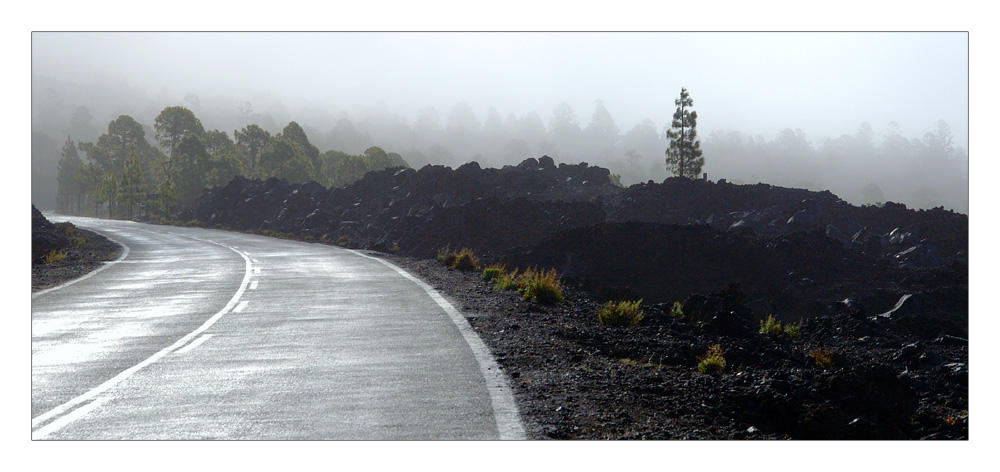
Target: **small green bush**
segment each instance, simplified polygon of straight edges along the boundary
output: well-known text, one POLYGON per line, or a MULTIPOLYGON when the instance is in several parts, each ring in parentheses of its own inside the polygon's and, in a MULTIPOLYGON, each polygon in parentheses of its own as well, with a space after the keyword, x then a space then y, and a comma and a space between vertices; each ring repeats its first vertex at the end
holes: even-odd
POLYGON ((598 320, 600 324, 606 327, 634 327, 644 318, 644 312, 638 308, 643 300, 631 301, 609 301, 598 310, 598 320))
POLYGON ((67 256, 64 252, 53 249, 46 255, 45 262, 47 264, 63 261, 67 256))
POLYGON ((807 354, 807 355, 813 359, 817 366, 825 370, 831 368, 833 364, 831 355, 828 351, 817 348, 807 354))
POLYGON ((716 344, 706 350, 705 355, 698 358, 698 372, 709 374, 719 372, 726 368, 726 363, 725 352, 722 351, 722 346, 716 344))
POLYGON ((62 222, 60 223, 55 223, 55 226, 63 230, 64 234, 71 238, 76 237, 76 227, 68 222, 62 222))
POLYGON ((450 267, 454 265, 456 254, 450 250, 450 246, 447 246, 439 251, 436 258, 442 264, 450 267))
POLYGON ((450 266, 458 270, 469 271, 475 270, 479 266, 479 261, 472 250, 463 247, 458 253, 454 254, 454 261, 450 266))
POLYGON ((784 333, 789 336, 790 339, 795 339, 800 335, 801 327, 801 321, 798 323, 787 323, 784 329, 784 333))
POLYGON ((781 334, 783 332, 782 329, 781 322, 777 320, 770 313, 767 318, 760 321, 760 327, 759 334, 772 335, 776 336, 781 334))
POLYGON ((483 270, 482 278, 486 281, 493 282, 498 279, 505 274, 505 267, 502 265, 491 265, 483 270))
POLYGON ((88 242, 85 238, 73 236, 71 239, 72 248, 78 248, 82 246, 88 242))
POLYGON ((681 318, 684 316, 683 309, 683 304, 679 301, 675 301, 673 304, 670 312, 670 316, 674 318, 681 318))
POLYGON ((525 271, 518 279, 518 290, 522 295, 524 300, 529 300, 540 304, 551 305, 558 304, 564 300, 561 290, 561 284, 553 268, 548 271, 542 271, 532 268, 525 271))
POLYGON ((516 269, 511 273, 501 273, 494 281, 494 290, 514 290, 519 289, 517 269, 516 269))
POLYGON ((699 363, 697 367, 699 372, 706 373, 710 373, 721 372, 725 367, 726 363, 723 352, 720 345, 717 344, 710 347, 704 356, 698 357, 699 363))

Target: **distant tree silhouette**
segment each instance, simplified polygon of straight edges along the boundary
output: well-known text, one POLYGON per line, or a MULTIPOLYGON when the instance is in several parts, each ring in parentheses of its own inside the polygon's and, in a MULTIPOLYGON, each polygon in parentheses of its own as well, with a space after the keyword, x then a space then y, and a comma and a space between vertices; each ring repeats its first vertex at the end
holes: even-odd
POLYGON ((666 166, 668 171, 678 176, 696 178, 701 172, 704 161, 696 133, 697 113, 689 108, 693 106, 693 101, 685 88, 682 87, 680 97, 674 102, 677 107, 672 119, 671 128, 666 132, 667 138, 671 140, 666 153, 666 166))
POLYGON ((76 212, 80 212, 81 188, 78 176, 83 163, 79 156, 75 143, 67 136, 67 141, 63 148, 60 160, 58 164, 58 171, 57 210, 72 213, 74 212, 74 203, 76 203, 76 212))

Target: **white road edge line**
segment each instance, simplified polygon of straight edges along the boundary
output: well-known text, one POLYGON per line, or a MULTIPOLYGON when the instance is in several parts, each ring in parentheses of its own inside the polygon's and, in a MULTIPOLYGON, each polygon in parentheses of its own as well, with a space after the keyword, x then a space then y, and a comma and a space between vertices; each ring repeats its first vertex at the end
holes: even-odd
MULTIPOLYGON (((96 387, 32 419, 32 430, 59 416, 64 415, 130 377, 140 370, 183 346, 213 325, 236 305, 248 286, 251 275, 251 261, 247 255, 237 250, 223 244, 205 240, 201 241, 217 245, 232 250, 241 256, 245 261, 245 274, 238 290, 226 305, 199 327, 172 344, 96 387)), ((67 421, 58 421, 58 427, 54 427, 55 423, 32 433, 32 439, 41 439, 83 416, 83 414, 75 415, 71 414, 63 417, 67 421)), ((188 236, 176 234, 191 239, 197 239, 188 236)))
POLYGON ((102 405, 111 399, 111 397, 99 397, 83 406, 74 410, 41 428, 32 434, 32 439, 40 439, 64 427, 89 413, 102 405))
POLYGON ((375 260, 391 268, 420 287, 445 311, 456 326, 471 350, 486 381, 487 389, 491 400, 500 440, 526 440, 526 433, 506 377, 500 369, 488 348, 461 313, 434 289, 427 284, 396 265, 382 259, 364 254, 355 250, 345 249, 351 252, 363 257, 375 260))
POLYGON ((122 261, 128 256, 130 249, 127 245, 91 228, 87 228, 87 230, 100 234, 109 240, 119 245, 123 248, 122 254, 114 260, 103 264, 98 268, 79 277, 54 287, 52 287, 32 293, 31 298, 32 300, 39 296, 53 291, 61 289, 78 282, 87 279, 96 274, 122 261))
POLYGON ((182 354, 188 352, 192 350, 209 339, 215 335, 213 334, 204 334, 197 339, 186 346, 182 348, 177 351, 178 354, 182 354))
POLYGON ((249 301, 241 301, 233 310, 233 312, 238 313, 242 312, 247 306, 248 302, 249 301))

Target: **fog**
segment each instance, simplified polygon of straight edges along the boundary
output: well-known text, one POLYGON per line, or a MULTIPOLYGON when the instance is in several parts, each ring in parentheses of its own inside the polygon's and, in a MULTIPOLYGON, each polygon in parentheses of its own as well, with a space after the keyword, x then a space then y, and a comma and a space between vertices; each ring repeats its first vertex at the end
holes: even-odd
POLYGON ((75 142, 93 142, 117 116, 128 114, 146 128, 146 138, 154 144, 153 120, 165 106, 190 108, 207 128, 231 133, 253 123, 275 134, 295 120, 318 149, 359 153, 371 145, 400 154, 413 168, 429 163, 455 166, 473 160, 494 168, 547 153, 559 162, 586 162, 610 168, 625 184, 666 179, 664 134, 683 86, 692 96, 709 179, 826 189, 855 204, 897 201, 916 208, 944 207, 968 213, 968 35, 964 33, 32 33, 32 201, 41 208, 54 206, 58 156, 68 136, 75 142))

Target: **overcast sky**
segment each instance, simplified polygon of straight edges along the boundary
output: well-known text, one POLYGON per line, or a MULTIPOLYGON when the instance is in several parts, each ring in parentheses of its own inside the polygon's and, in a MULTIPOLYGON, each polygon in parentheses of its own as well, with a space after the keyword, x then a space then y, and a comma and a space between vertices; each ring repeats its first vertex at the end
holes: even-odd
POLYGON ((879 140, 889 121, 896 121, 907 137, 920 137, 942 119, 951 126, 957 146, 968 148, 968 35, 964 33, 32 33, 32 74, 63 78, 121 74, 130 86, 144 90, 152 97, 182 97, 191 92, 203 98, 225 95, 239 99, 265 93, 284 103, 294 116, 298 106, 320 106, 333 112, 377 105, 414 120, 422 107, 434 105, 443 119, 455 102, 466 101, 482 121, 489 106, 495 106, 502 116, 537 111, 545 122, 559 102, 569 102, 583 127, 589 122, 596 100, 602 100, 623 132, 648 117, 662 130, 673 111, 673 102, 682 86, 691 92, 703 137, 716 128, 774 137, 781 128, 801 128, 811 140, 854 132, 862 121, 870 122, 879 140))

